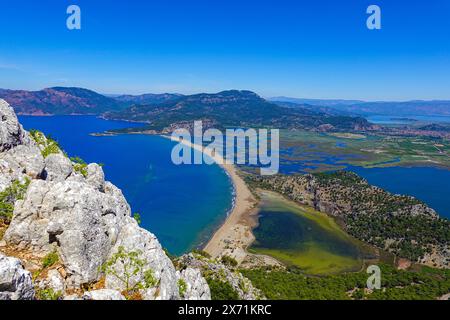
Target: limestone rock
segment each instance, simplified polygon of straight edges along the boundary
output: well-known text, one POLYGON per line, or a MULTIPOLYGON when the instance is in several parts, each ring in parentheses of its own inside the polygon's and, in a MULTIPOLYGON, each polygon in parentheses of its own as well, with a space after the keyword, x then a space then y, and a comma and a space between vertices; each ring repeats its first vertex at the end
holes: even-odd
POLYGON ((0 98, 0 152, 3 152, 9 150, 14 147, 23 144, 27 144, 30 140, 19 123, 16 115, 12 107, 4 100, 0 98))
POLYGON ((211 295, 209 287, 206 281, 202 276, 200 270, 189 267, 179 272, 180 279, 182 279, 186 285, 186 289, 185 293, 181 297, 181 299, 190 300, 211 300, 211 295))
MULTIPOLYGON (((178 278, 174 266, 163 250, 160 244, 154 235, 147 231, 140 228, 132 218, 128 218, 128 223, 124 226, 119 234, 117 242, 112 250, 111 254, 118 252, 119 248, 123 248, 125 252, 139 252, 139 259, 144 260, 147 266, 129 280, 132 287, 137 283, 143 283, 146 270, 151 270, 155 279, 158 284, 154 287, 143 290, 141 290, 141 294, 145 300, 151 300, 160 299, 165 300, 178 299, 179 297, 177 282, 178 278)), ((125 284, 114 276, 109 274, 106 277, 106 288, 122 291, 126 289, 125 284)), ((123 274, 124 265, 118 261, 114 267, 119 274, 123 274)))
POLYGON ((99 290, 91 291, 84 293, 84 294, 82 298, 84 300, 125 300, 125 298, 119 291, 107 289, 103 289, 99 290))
POLYGON ((92 163, 87 166, 87 174, 86 181, 95 188, 101 191, 103 191, 105 182, 105 178, 104 173, 102 169, 98 164, 92 163))
POLYGON ((47 277, 45 281, 43 281, 42 286, 45 288, 50 288, 56 293, 61 293, 61 294, 65 292, 66 286, 63 278, 60 273, 57 270, 53 269, 48 271, 48 273, 47 277))
MULTIPOLYGON (((249 279, 245 278, 242 274, 231 269, 218 261, 209 259, 197 254, 190 253, 182 256, 178 260, 178 265, 187 270, 190 268, 194 268, 200 270, 204 273, 208 273, 209 276, 216 280, 229 283, 232 286, 234 291, 238 294, 239 298, 243 300, 256 300, 265 298, 263 295, 258 289, 254 287, 249 279)), ((184 269, 181 273, 183 274, 184 269)))
POLYGON ((25 270, 24 269, 19 259, 3 256, 5 255, 0 254, 0 300, 32 300, 35 294, 32 279, 31 273, 25 270))
POLYGON ((63 182, 49 182, 41 180, 33 180, 30 185, 23 201, 18 201, 15 207, 13 219, 9 228, 5 234, 5 239, 8 243, 33 249, 40 252, 49 252, 54 250, 54 244, 58 246, 58 251, 69 275, 70 280, 74 286, 94 281, 98 278, 100 266, 104 263, 115 240, 111 237, 118 231, 112 232, 112 228, 120 229, 130 212, 129 207, 124 199, 115 199, 111 195, 100 192, 87 183, 67 180, 63 182))
POLYGON ((45 160, 45 180, 50 181, 60 182, 65 181, 69 177, 73 170, 73 167, 71 162, 65 155, 61 154, 50 154, 45 160))

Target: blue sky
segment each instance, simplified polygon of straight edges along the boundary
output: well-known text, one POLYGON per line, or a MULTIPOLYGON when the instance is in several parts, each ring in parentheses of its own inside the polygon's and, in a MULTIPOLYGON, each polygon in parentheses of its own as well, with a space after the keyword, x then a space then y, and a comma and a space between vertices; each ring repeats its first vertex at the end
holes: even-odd
POLYGON ((104 93, 177 92, 181 93, 212 92, 229 89, 249 89, 266 97, 280 95, 311 98, 338 98, 376 100, 450 99, 450 0, 409 1, 353 0, 340 1, 322 0, 311 1, 219 0, 131 0, 127 1, 109 0, 18 0, 14 1, 0 0, 0 88, 37 90, 49 86, 82 86, 104 93), (71 4, 80 5, 82 15, 82 31, 69 31, 66 27, 66 8, 71 4), (366 29, 366 8, 371 4, 378 4, 382 10, 382 30, 373 31, 366 29))

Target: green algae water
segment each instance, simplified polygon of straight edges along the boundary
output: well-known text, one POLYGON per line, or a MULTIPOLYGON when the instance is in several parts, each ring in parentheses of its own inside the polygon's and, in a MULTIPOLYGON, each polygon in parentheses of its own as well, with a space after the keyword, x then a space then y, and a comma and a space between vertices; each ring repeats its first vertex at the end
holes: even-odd
POLYGON ((259 225, 253 230, 256 240, 250 248, 252 252, 271 256, 288 265, 293 265, 298 267, 308 274, 327 274, 360 270, 362 263, 361 255, 356 241, 349 236, 337 225, 333 219, 324 214, 309 208, 297 205, 274 193, 264 191, 260 193, 261 201, 259 216, 259 225))

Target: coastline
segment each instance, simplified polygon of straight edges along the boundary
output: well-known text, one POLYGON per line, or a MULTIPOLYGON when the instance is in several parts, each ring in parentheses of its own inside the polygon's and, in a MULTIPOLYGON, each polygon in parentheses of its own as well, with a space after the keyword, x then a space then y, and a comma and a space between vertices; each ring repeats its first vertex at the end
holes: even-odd
POLYGON ((219 155, 213 154, 211 149, 193 143, 189 141, 179 140, 167 135, 160 135, 175 142, 180 143, 205 154, 224 170, 230 178, 232 182, 234 190, 234 205, 223 224, 216 230, 203 249, 214 258, 225 255, 235 258, 239 263, 243 262, 248 254, 246 249, 255 239, 252 232, 252 228, 256 225, 257 201, 244 182, 238 173, 238 169, 232 164, 225 163, 224 159, 219 155))

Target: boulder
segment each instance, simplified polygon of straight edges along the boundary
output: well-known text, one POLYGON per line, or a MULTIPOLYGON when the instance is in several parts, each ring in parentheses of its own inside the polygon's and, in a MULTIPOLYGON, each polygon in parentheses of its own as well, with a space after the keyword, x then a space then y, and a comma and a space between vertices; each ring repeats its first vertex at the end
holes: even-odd
POLYGON ((60 182, 65 181, 69 177, 73 170, 73 167, 71 162, 65 155, 61 154, 50 154, 45 160, 45 180, 50 181, 60 182))
MULTIPOLYGON (((145 261, 145 266, 138 273, 131 277, 129 286, 133 286, 137 283, 144 283, 146 271, 151 270, 157 283, 155 286, 141 290, 142 297, 146 300, 154 300, 159 299, 166 300, 179 299, 178 287, 177 283, 178 279, 176 271, 171 261, 165 253, 156 237, 149 232, 139 227, 133 218, 127 218, 128 222, 119 233, 117 241, 110 255, 112 255, 118 252, 121 247, 126 253, 134 252, 138 253, 138 259, 145 261)), ((122 291, 126 289, 124 282, 111 274, 107 274, 105 283, 107 288, 122 291)), ((113 267, 118 274, 123 274, 124 268, 124 264, 119 261, 113 267)))
POLYGON ((102 169, 98 164, 92 163, 87 166, 87 173, 86 182, 90 184, 92 186, 100 191, 103 191, 105 182, 105 177, 104 173, 102 169))
POLYGON ((42 282, 42 286, 45 288, 49 288, 53 290, 55 293, 59 293, 63 294, 65 291, 66 287, 64 279, 58 271, 54 269, 48 271, 47 278, 42 282))
POLYGON ((184 294, 182 294, 181 299, 188 300, 211 300, 211 295, 209 287, 206 281, 202 276, 200 270, 188 267, 179 273, 180 280, 182 280, 186 286, 184 294))
POLYGON ((23 248, 31 248, 35 251, 46 253, 53 251, 56 244, 62 262, 66 268, 71 284, 75 286, 96 281, 99 275, 99 268, 107 258, 126 217, 130 215, 130 210, 124 198, 120 199, 113 198, 110 194, 102 193, 85 182, 72 181, 68 179, 63 182, 49 182, 42 180, 33 180, 30 185, 23 201, 17 201, 14 212, 14 216, 4 238, 8 244, 16 245, 23 248))
POLYGON ((28 144, 30 140, 29 136, 25 134, 25 132, 22 127, 19 123, 16 115, 12 107, 4 100, 0 98, 0 153, 11 149, 16 146, 23 144, 28 144))
POLYGON ((25 270, 24 269, 20 260, 0 254, 0 300, 33 300, 35 295, 31 273, 25 270))
POLYGON ((82 298, 84 300, 126 300, 125 298, 119 291, 107 289, 100 289, 102 290, 97 290, 93 291, 85 292, 82 298))

